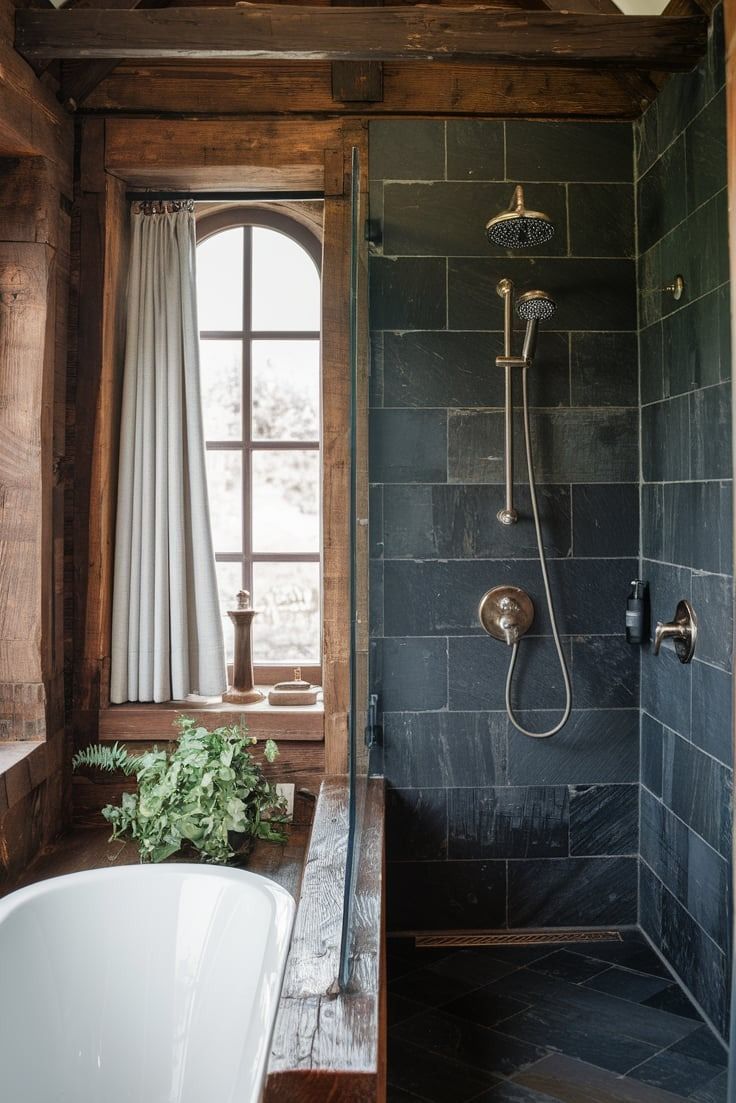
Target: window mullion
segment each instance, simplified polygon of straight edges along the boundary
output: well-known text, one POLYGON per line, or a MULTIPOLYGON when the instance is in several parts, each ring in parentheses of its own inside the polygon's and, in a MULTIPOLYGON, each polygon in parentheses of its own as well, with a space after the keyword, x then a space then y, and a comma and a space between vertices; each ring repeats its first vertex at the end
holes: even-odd
POLYGON ((243 570, 244 588, 253 594, 252 537, 253 528, 252 521, 252 335, 252 228, 247 224, 243 229, 244 236, 243 259, 243 389, 242 415, 243 467, 243 498, 242 521, 243 570))

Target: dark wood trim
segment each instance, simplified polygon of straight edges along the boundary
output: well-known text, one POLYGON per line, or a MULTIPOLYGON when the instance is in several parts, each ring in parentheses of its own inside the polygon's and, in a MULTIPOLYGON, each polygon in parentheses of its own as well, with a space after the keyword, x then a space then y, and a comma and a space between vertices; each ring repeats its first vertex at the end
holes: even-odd
POLYGON ((368 783, 355 894, 352 931, 353 965, 349 992, 338 992, 335 985, 339 963, 348 817, 348 783, 345 777, 328 777, 322 785, 314 819, 291 946, 274 1034, 264 1101, 268 1103, 378 1103, 385 1098, 385 1005, 384 780, 372 778, 368 783))
POLYGON ((708 22, 704 16, 670 17, 554 13, 548 11, 512 12, 479 6, 474 8, 404 7, 320 7, 250 4, 232 8, 196 8, 103 12, 91 10, 19 10, 16 16, 16 49, 26 58, 237 58, 347 61, 420 59, 471 60, 535 64, 563 61, 566 65, 639 67, 677 70, 691 68, 705 52, 708 22))

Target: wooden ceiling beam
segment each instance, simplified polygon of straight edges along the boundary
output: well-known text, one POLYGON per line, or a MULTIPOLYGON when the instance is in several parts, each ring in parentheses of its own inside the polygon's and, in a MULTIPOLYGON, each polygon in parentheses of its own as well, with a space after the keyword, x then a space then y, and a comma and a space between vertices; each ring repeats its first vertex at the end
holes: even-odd
MULTIPOLYGON (((656 96, 658 88, 647 73, 631 71, 621 73, 616 77, 622 89, 630 94, 638 109, 644 110, 656 96)), ((554 11, 564 11, 581 13, 620 14, 620 10, 614 0, 544 0, 548 9, 554 11)))
MULTIPOLYGON (((99 59, 91 61, 68 61, 62 65, 60 97, 65 104, 72 108, 78 107, 98 84, 102 82, 116 67, 120 59, 99 59)), ((167 6, 169 0, 66 0, 65 10, 103 8, 107 10, 131 10, 141 5, 154 8, 167 6)), ((47 58, 45 64, 52 64, 47 58)))
POLYGON ((418 62, 384 63, 383 68, 383 100, 371 103, 339 102, 333 98, 330 62, 247 62, 210 61, 124 62, 90 95, 84 107, 97 112, 141 115, 248 116, 346 114, 363 116, 438 116, 593 118, 634 118, 642 111, 634 95, 620 83, 627 73, 622 70, 595 71, 560 67, 500 66, 418 62))
POLYGON ((105 11, 82 9, 48 11, 24 10, 16 14, 16 47, 26 58, 236 58, 271 60, 386 61, 409 60, 480 60, 497 63, 562 64, 567 66, 690 69, 705 52, 708 20, 703 16, 681 18, 519 11, 515 13, 488 8, 394 7, 319 7, 248 4, 231 8, 168 8, 161 10, 105 11))

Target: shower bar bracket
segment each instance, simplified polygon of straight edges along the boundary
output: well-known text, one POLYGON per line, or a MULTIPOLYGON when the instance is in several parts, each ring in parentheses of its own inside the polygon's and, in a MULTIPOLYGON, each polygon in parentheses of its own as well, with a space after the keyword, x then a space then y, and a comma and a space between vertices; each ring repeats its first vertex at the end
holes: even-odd
POLYGON ((528 358, 516 356, 512 356, 508 357, 504 356, 496 356, 496 366, 500 368, 527 368, 531 366, 531 360, 528 358))

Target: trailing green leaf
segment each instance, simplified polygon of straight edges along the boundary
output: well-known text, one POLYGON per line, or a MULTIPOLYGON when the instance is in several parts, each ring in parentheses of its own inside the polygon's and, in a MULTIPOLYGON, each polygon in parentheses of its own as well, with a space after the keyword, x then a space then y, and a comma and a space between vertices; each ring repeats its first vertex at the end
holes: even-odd
MULTIPOLYGON (((173 750, 154 750, 132 757, 121 747, 91 747, 75 756, 74 764, 137 774, 137 793, 124 793, 119 806, 109 805, 101 811, 113 828, 113 838, 126 835, 136 841, 142 861, 161 861, 188 845, 199 851, 202 860, 222 864, 234 859, 233 836, 282 842, 287 838, 278 825, 286 822, 285 803, 249 751, 256 743, 243 724, 220 727, 210 731, 185 715, 175 721, 180 733, 173 750)), ((272 763, 278 754, 275 742, 266 740, 263 756, 272 763)))

